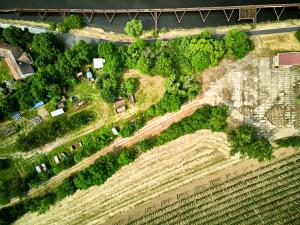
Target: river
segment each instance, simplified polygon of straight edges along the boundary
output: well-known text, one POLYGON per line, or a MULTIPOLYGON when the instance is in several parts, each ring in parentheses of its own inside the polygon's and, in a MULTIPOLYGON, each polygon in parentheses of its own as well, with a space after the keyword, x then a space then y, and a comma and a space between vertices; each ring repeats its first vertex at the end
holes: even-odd
MULTIPOLYGON (((187 7, 210 6, 235 5, 264 4, 277 3, 295 3, 300 2, 295 0, 263 0, 259 1, 241 0, 160 0, 0 0, 0 9, 11 8, 100 8, 104 9, 115 8, 166 8, 187 7)), ((238 12, 236 9, 228 23, 223 12, 211 12, 205 23, 202 20, 199 13, 186 13, 180 24, 178 24, 174 13, 163 13, 160 18, 159 23, 159 27, 175 28, 214 27, 214 26, 229 25, 248 22, 246 21, 237 22, 238 16, 238 12)), ((95 15, 92 23, 90 24, 93 26, 100 27, 108 31, 116 31, 121 32, 129 18, 127 15, 116 15, 112 23, 110 24, 104 15, 95 15)), ((258 13, 257 22, 277 20, 273 9, 263 9, 258 13)), ((7 14, 0 14, 0 18, 8 18, 36 20, 41 20, 37 14, 21 14, 21 17, 15 14, 9 13, 7 14)), ((281 20, 297 18, 300 18, 300 10, 296 8, 287 8, 282 15, 281 20)), ((142 20, 145 28, 150 30, 153 26, 153 21, 150 14, 140 14, 137 18, 142 20)), ((58 14, 52 14, 47 16, 46 20, 51 21, 62 22, 62 17, 58 14)), ((89 24, 87 20, 83 17, 86 23, 89 24)))

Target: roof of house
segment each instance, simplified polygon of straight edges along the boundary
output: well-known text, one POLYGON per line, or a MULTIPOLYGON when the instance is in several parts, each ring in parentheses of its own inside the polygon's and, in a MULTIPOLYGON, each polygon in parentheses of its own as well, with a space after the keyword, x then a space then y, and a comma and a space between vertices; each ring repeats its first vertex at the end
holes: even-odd
POLYGON ((100 58, 94 58, 93 61, 94 68, 99 69, 99 68, 103 68, 103 67, 105 60, 106 59, 100 58))
POLYGON ((33 107, 31 108, 34 109, 35 109, 45 104, 43 103, 45 102, 41 101, 36 103, 35 103, 33 107))
POLYGON ((51 114, 53 117, 58 116, 64 113, 64 111, 61 107, 60 109, 58 109, 54 111, 51 112, 51 114))
POLYGON ((125 100, 123 99, 122 99, 118 100, 118 101, 114 103, 114 107, 117 108, 125 105, 125 100))
POLYGON ((31 57, 19 47, 11 45, 5 44, 0 44, 0 57, 4 57, 13 75, 16 80, 27 77, 29 75, 33 74, 34 72, 33 68, 31 65, 33 62, 31 57))
POLYGON ((27 63, 28 64, 32 64, 33 62, 33 61, 31 57, 27 52, 23 52, 22 54, 18 59, 19 62, 27 63))
POLYGON ((281 65, 285 65, 289 66, 294 65, 300 65, 300 52, 287 52, 285 53, 278 53, 278 60, 279 60, 278 64, 281 65))
POLYGON ((88 79, 93 78, 92 72, 90 71, 89 70, 86 74, 88 79))

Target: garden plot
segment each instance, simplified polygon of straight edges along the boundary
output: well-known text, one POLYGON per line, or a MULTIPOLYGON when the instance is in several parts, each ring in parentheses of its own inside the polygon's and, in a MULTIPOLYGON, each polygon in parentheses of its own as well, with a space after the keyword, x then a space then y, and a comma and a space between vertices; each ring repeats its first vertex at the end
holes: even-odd
POLYGON ((237 157, 229 157, 229 147, 224 133, 213 133, 207 130, 202 130, 193 134, 184 136, 163 146, 154 149, 147 153, 143 154, 133 163, 123 168, 109 179, 104 185, 93 187, 85 191, 80 191, 58 203, 45 214, 41 215, 31 214, 27 214, 15 224, 98 224, 103 223, 112 216, 122 212, 125 212, 136 206, 193 181, 215 173, 233 165, 240 161, 237 157))

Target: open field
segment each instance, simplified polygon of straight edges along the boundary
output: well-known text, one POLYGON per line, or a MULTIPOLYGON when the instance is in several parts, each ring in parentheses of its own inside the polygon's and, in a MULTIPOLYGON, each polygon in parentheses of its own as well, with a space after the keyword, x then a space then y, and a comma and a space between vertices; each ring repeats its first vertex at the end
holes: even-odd
POLYGON ((11 74, 7 65, 4 59, 2 58, 0 58, 0 83, 6 80, 12 80, 13 78, 12 74, 11 74))
POLYGON ((237 157, 229 157, 229 150, 225 133, 213 133, 207 130, 201 130, 193 134, 184 136, 165 145, 156 148, 142 155, 133 163, 123 168, 114 175, 104 184, 98 187, 96 186, 84 191, 80 191, 60 202, 50 209, 46 214, 37 216, 33 214, 28 214, 21 218, 16 224, 34 224, 38 222, 40 224, 99 224, 104 222, 111 216, 121 212, 126 211, 155 197, 198 179, 221 170, 240 161, 237 157))
POLYGON ((289 156, 262 166, 258 169, 232 178, 224 182, 219 179, 213 180, 210 184, 195 186, 187 190, 179 190, 167 199, 163 197, 158 204, 153 204, 144 210, 129 212, 133 217, 124 216, 123 220, 111 221, 106 224, 128 224, 132 225, 151 224, 299 224, 300 214, 300 191, 299 187, 300 183, 300 155, 299 152, 289 156))

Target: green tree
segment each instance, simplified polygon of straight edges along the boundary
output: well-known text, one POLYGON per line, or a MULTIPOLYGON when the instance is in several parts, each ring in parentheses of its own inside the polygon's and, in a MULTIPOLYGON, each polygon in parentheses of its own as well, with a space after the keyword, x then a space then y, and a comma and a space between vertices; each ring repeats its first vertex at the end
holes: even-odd
POLYGON ((142 35, 143 31, 143 25, 141 20, 132 20, 128 22, 127 23, 124 29, 125 33, 130 36, 134 37, 138 37, 142 35))
POLYGON ((42 68, 51 63, 52 63, 57 59, 57 55, 60 53, 58 40, 57 40, 56 36, 52 33, 42 33, 38 34, 35 34, 33 38, 32 45, 32 49, 38 56, 37 62, 34 63, 39 67, 42 68))
POLYGON ((251 47, 251 43, 249 39, 248 38, 246 33, 238 29, 233 29, 229 31, 228 31, 225 37, 225 44, 227 51, 228 54, 236 59, 238 59, 242 58, 250 51, 251 47))
POLYGON ((99 56, 105 58, 107 60, 108 60, 113 57, 116 52, 116 46, 111 42, 100 42, 98 45, 98 52, 99 56))
POLYGON ((19 45, 24 46, 32 41, 32 34, 30 34, 27 28, 23 30, 20 28, 14 26, 10 26, 10 27, 5 28, 2 33, 2 35, 5 41, 11 44, 15 45, 19 45))
POLYGON ((154 70, 156 74, 160 74, 166 76, 170 76, 170 75, 175 73, 174 69, 173 68, 172 61, 166 54, 162 53, 162 55, 161 53, 157 59, 156 58, 155 66, 154 70))
POLYGON ((66 197, 67 196, 72 195, 76 190, 75 185, 74 187, 73 180, 71 178, 67 178, 67 179, 63 181, 63 183, 56 187, 54 191, 57 200, 60 200, 66 197))
POLYGON ((127 97, 132 94, 134 94, 138 86, 138 78, 130 78, 126 79, 126 80, 122 82, 121 86, 120 91, 121 96, 126 97, 127 97))
POLYGON ((266 138, 260 136, 254 128, 248 125, 242 125, 237 128, 231 132, 229 134, 229 141, 231 145, 231 148, 230 153, 233 155, 238 153, 241 154, 241 157, 246 158, 254 158, 259 160, 260 161, 268 160, 272 158, 273 147, 272 146, 266 138))
POLYGON ((78 15, 68 15, 70 16, 66 16, 64 20, 64 24, 68 30, 78 28, 82 28, 84 24, 83 23, 82 18, 78 15))

